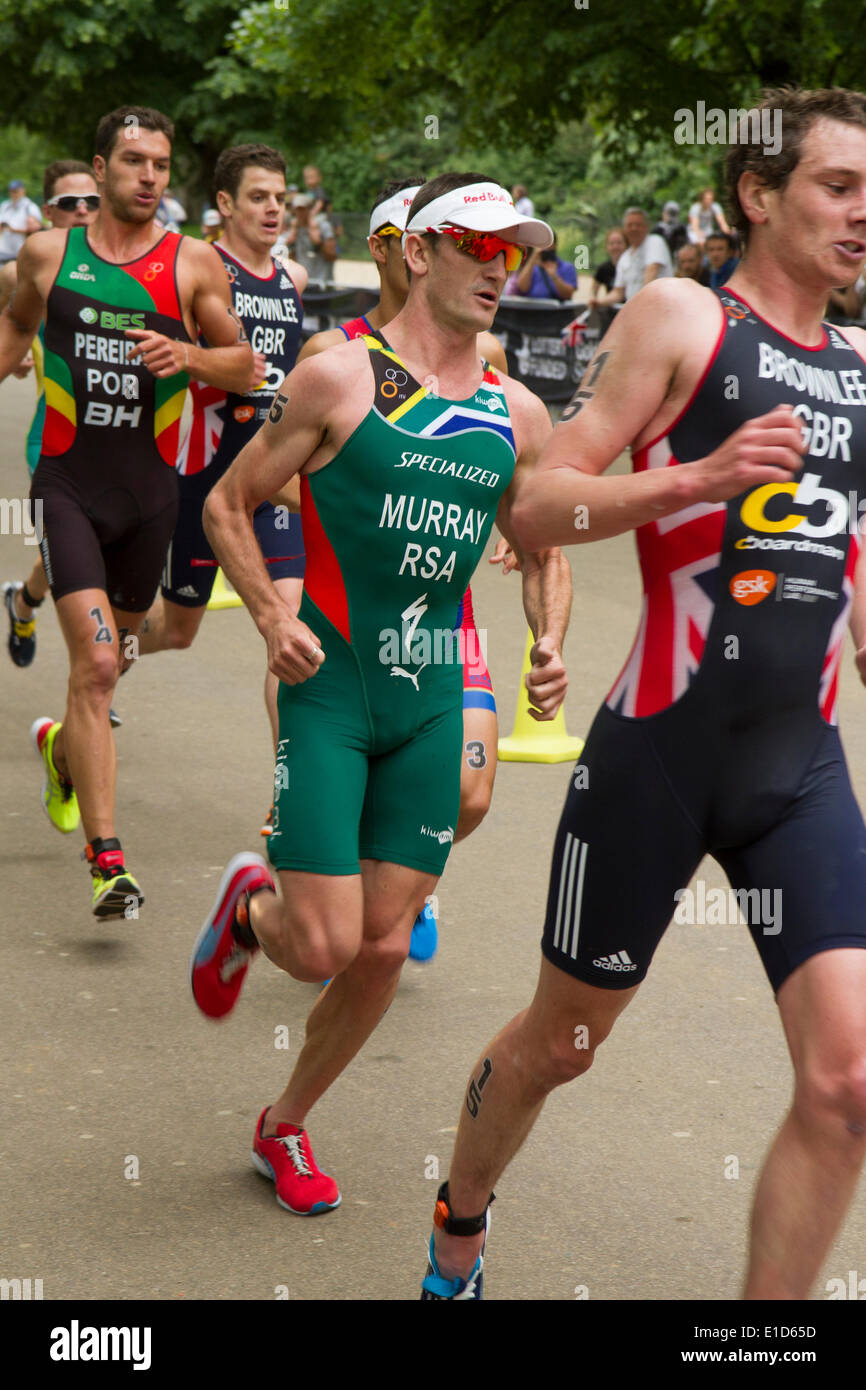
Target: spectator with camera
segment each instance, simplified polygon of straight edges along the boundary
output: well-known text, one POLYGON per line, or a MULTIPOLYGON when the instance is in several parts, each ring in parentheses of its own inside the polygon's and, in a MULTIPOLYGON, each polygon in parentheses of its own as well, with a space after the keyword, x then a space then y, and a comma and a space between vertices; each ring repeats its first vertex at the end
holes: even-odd
POLYGON ((608 259, 597 267, 594 272, 591 293, 592 297, 597 297, 602 289, 608 293, 613 287, 618 263, 627 246, 626 238, 621 226, 616 226, 609 229, 605 238, 605 247, 608 259))
POLYGON ((574 265, 558 256, 555 239, 553 246, 547 249, 534 248, 520 269, 508 282, 506 292, 513 295, 566 301, 572 298, 577 288, 577 273, 574 265))

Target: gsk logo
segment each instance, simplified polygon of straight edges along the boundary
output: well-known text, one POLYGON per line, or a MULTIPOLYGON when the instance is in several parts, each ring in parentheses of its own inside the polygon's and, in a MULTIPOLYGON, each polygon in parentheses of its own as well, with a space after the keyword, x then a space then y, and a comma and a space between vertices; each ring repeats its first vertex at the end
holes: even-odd
POLYGON ((747 570, 734 575, 730 581, 729 590, 736 601, 745 606, 752 606, 761 602, 771 593, 776 583, 777 576, 774 572, 763 570, 747 570))
POLYGON ((245 423, 251 419, 255 413, 255 407, 246 405, 235 407, 233 414, 234 420, 240 423, 245 423))

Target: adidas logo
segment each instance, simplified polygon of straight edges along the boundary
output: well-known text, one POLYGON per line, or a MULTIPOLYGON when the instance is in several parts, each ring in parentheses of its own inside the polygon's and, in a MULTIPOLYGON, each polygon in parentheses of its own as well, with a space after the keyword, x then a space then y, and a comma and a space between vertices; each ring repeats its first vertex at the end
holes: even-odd
POLYGON ((191 598, 199 598, 198 592, 192 585, 187 585, 177 590, 179 596, 191 598))
POLYGON ((279 283, 279 289, 286 289, 291 286, 291 282, 289 278, 284 274, 282 274, 279 283))
POLYGON ((637 970, 637 965, 633 963, 624 949, 607 956, 602 956, 593 960, 593 965, 600 968, 611 971, 626 972, 637 970))

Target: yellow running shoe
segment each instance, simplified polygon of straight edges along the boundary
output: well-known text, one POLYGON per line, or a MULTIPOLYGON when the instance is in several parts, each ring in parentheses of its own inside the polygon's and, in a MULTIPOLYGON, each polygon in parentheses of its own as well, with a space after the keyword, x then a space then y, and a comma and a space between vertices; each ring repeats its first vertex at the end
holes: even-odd
POLYGON ((123 855, 119 840, 112 838, 95 841, 87 846, 81 857, 88 861, 93 881, 92 913, 101 919, 116 918, 138 920, 140 906, 146 901, 139 884, 123 864, 123 855))
POLYGON ((55 766, 53 758, 53 746, 62 724, 42 716, 31 725, 31 738, 37 751, 42 758, 46 771, 41 797, 43 809, 56 828, 65 834, 76 830, 80 822, 80 811, 72 783, 63 778, 55 766))

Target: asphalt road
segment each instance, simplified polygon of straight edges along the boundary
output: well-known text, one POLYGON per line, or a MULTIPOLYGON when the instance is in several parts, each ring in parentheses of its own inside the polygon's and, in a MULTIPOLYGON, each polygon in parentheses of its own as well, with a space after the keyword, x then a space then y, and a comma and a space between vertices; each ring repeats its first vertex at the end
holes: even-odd
MULTIPOLYGON (((231 1019, 215 1026, 196 1013, 187 982, 188 955, 227 859, 240 849, 257 849, 273 771, 262 695, 264 647, 244 610, 209 614, 193 650, 143 658, 118 688, 119 833, 148 898, 139 922, 95 924, 79 836, 60 837, 40 809, 41 768, 27 737, 35 716, 62 713, 66 674, 64 646, 49 602, 40 618, 36 664, 20 672, 0 653, 2 704, 2 1106, 0 1173, 4 1209, 0 1277, 42 1278, 44 1299, 198 1299, 397 1300, 417 1298, 438 1172, 446 1174, 467 1073, 483 1044, 530 998, 537 972, 550 849, 570 773, 568 765, 501 764, 488 820, 451 858, 440 886, 441 946, 432 963, 406 965, 397 1000, 362 1054, 314 1110, 308 1123, 317 1159, 342 1185, 343 1205, 330 1215, 305 1221, 282 1211, 248 1160, 255 1118, 285 1083, 315 992, 259 960, 231 1019), (276 1048, 280 1025, 288 1026, 289 1052, 276 1048)), ((790 1096, 790 1070, 775 1006, 745 926, 670 926, 646 983, 587 1076, 552 1096, 535 1131, 499 1185, 485 1287, 489 1300, 572 1300, 582 1288, 592 1300, 716 1300, 738 1296, 754 1177, 790 1096)), ((572 550, 576 600, 565 652, 572 682, 565 710, 570 733, 583 733, 625 657, 637 619, 640 582, 630 537, 572 550)), ((486 629, 503 733, 511 729, 525 634, 518 579, 483 565, 473 586, 478 624, 486 629)), ((10 381, 0 389, 0 494, 9 499, 27 495, 23 440, 32 405, 33 383, 10 381)), ((855 783, 866 795, 866 695, 855 676, 848 649, 842 683, 841 718, 855 783)), ((866 1209, 862 1189, 815 1288, 866 1268, 866 1209)), ((24 577, 36 551, 16 536, 1 535, 0 578, 24 577)), ((726 882, 709 860, 698 873, 713 887, 726 882)))

